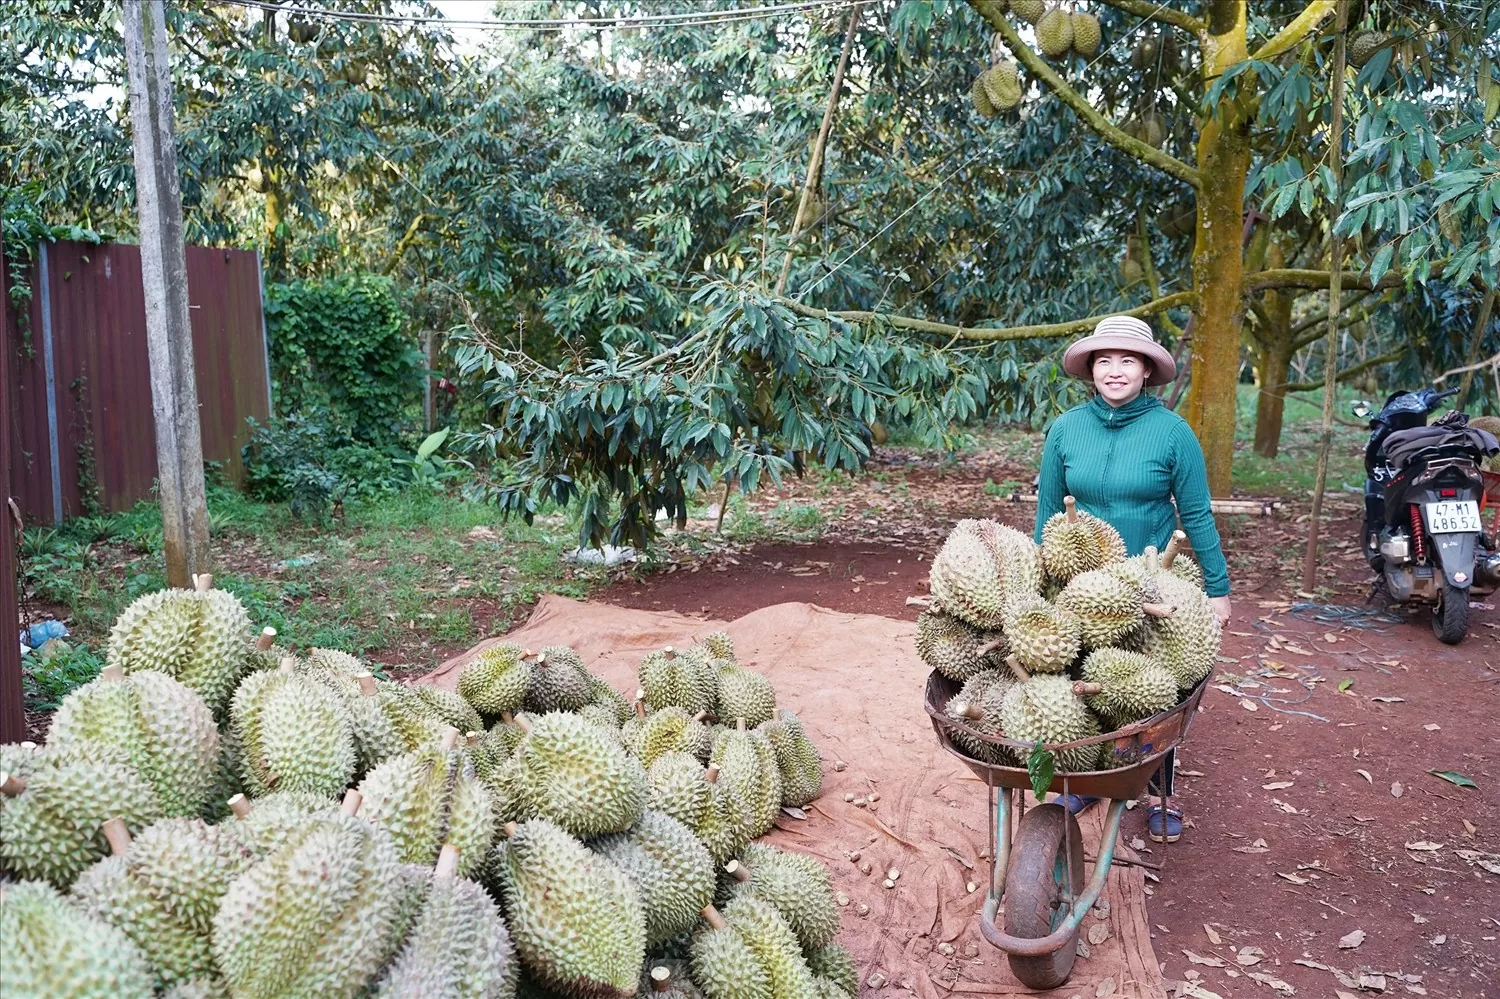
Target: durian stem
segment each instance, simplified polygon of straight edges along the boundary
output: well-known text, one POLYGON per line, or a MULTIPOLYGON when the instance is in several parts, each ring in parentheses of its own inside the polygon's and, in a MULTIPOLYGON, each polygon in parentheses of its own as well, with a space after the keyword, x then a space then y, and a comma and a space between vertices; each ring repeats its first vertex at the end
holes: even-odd
POLYGON ((724 867, 725 871, 729 874, 737 881, 741 883, 749 882, 751 876, 750 872, 737 860, 730 860, 724 867))
POLYGON ((342 801, 341 810, 345 815, 351 816, 356 816, 362 804, 362 793, 356 789, 349 789, 346 793, 342 801))
POLYGON ((1173 534, 1161 556, 1160 567, 1169 570, 1179 553, 1182 542, 1186 540, 1186 533, 1178 529, 1173 534))
POLYGON ((114 817, 103 823, 102 830, 114 856, 119 857, 123 856, 130 850, 131 838, 123 817, 114 817))
POLYGON ((529 734, 532 728, 532 723, 529 717, 523 713, 519 713, 514 716, 513 720, 514 724, 522 730, 524 734, 529 734))
POLYGON ((252 807, 250 802, 244 794, 236 794, 228 800, 227 804, 232 813, 239 819, 245 819, 251 812, 252 807))
POLYGON ((449 879, 455 876, 459 859, 460 848, 452 843, 445 843, 440 850, 435 866, 434 874, 437 879, 449 879))
POLYGON ((293 672, 296 662, 295 658, 291 656, 286 656, 281 659, 279 665, 279 669, 286 672, 293 672))
POLYGON ((8 797, 14 797, 19 795, 25 790, 26 784, 23 778, 17 775, 4 772, 0 772, 0 793, 8 797))
POLYGON ((1023 684, 1030 679, 1030 675, 1022 666, 1017 656, 1013 655, 1006 658, 1006 664, 1023 684))
POLYGON ((965 702, 954 706, 955 713, 961 717, 965 718, 972 721, 981 721, 985 717, 982 709, 971 703, 965 702))
POLYGON ((267 625, 261 632, 257 639, 256 646, 259 651, 267 651, 271 649, 274 643, 277 633, 276 629, 267 625))
POLYGON ((717 763, 710 763, 705 770, 705 781, 711 784, 717 783, 720 773, 720 765, 717 763))
POLYGON ((518 830, 518 824, 515 822, 507 822, 502 826, 501 831, 504 836, 508 839, 513 838, 518 830))
POLYGON ((671 974, 669 969, 665 967, 659 966, 652 969, 650 973, 652 984, 652 991, 658 993, 666 993, 671 987, 671 974))
POLYGON ((988 655, 996 649, 1004 646, 1007 640, 1003 635, 993 640, 982 645, 976 650, 975 657, 981 659, 988 655))
POLYGON ((1143 552, 1143 557, 1149 570, 1153 573, 1159 572, 1163 567, 1159 556, 1157 550, 1154 546, 1148 546, 1143 552))
POLYGON ((644 689, 637 689, 635 699, 633 703, 635 715, 639 719, 645 719, 647 716, 645 693, 644 689))
POLYGON ((459 734, 459 730, 455 727, 450 725, 444 727, 441 733, 440 745, 440 749, 445 752, 453 749, 456 745, 459 734))
POLYGON ((194 590, 199 593, 204 593, 212 590, 214 578, 212 574, 206 573, 193 575, 193 580, 194 590))
POLYGON ((746 719, 742 716, 736 718, 735 727, 737 731, 743 732, 747 730, 747 726, 746 719))
POLYGON ((710 716, 707 710, 699 712, 693 716, 693 720, 701 724, 706 722, 710 716))
POLYGON ((378 694, 378 685, 376 680, 371 673, 362 673, 355 676, 360 687, 362 694, 366 696, 373 696, 378 694))
POLYGON ((124 667, 117 665, 107 666, 99 672, 100 677, 105 680, 111 682, 116 682, 123 681, 125 676, 124 667))
POLYGON ((716 930, 724 930, 728 925, 722 916, 714 906, 710 905, 701 910, 701 914, 710 927, 716 930))
POLYGON ((663 648, 664 655, 669 659, 675 659, 678 654, 674 646, 668 645, 663 648))
POLYGON ((482 740, 484 733, 476 730, 466 733, 465 738, 466 744, 471 747, 479 744, 482 740))
POLYGON ((1064 497, 1065 514, 1067 522, 1071 524, 1077 522, 1076 500, 1073 496, 1069 495, 1064 497))
POLYGON ((18 744, 23 750, 32 751, 38 748, 38 744, 31 741, 24 741, 18 744))
POLYGON ((1142 610, 1146 615, 1157 618, 1167 618, 1175 614, 1176 608, 1174 605, 1148 602, 1142 605, 1142 610))
POLYGON ((1103 688, 1100 684, 1091 682, 1081 681, 1076 681, 1073 685, 1072 689, 1074 694, 1080 696, 1093 696, 1101 693, 1103 688))

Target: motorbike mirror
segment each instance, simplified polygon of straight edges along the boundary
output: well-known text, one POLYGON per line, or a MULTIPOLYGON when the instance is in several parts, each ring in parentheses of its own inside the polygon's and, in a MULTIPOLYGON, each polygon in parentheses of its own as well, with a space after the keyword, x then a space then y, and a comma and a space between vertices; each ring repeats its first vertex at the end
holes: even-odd
POLYGON ((1368 401, 1362 400, 1357 400, 1352 405, 1352 411, 1355 416, 1359 418, 1365 418, 1369 416, 1371 412, 1371 405, 1368 401))

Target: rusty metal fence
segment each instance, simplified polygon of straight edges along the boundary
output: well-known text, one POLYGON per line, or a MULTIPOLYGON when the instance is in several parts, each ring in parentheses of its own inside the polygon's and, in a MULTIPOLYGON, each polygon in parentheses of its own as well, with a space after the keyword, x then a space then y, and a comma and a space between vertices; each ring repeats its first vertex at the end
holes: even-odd
MULTIPOLYGON (((29 320, 24 331, 5 295, 4 332, 10 372, 4 386, 10 450, 10 488, 29 522, 57 523, 95 507, 117 512, 149 496, 157 473, 140 252, 136 245, 59 242, 40 246, 29 278, 33 292, 29 320)), ((227 480, 241 485, 244 474, 240 450, 250 434, 246 418, 267 419, 270 412, 270 380, 262 308, 261 267, 254 251, 189 246, 186 252, 195 367, 204 459, 219 463, 227 480)))

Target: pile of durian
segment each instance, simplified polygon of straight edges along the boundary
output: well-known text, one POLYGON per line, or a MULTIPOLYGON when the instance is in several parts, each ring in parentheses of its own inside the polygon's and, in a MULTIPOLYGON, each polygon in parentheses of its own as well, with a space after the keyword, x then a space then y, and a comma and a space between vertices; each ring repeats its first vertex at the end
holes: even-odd
MULTIPOLYGON (((917 619, 917 652, 932 669, 964 685, 945 707, 948 718, 964 727, 949 730, 954 745, 972 758, 994 765, 1025 766, 1022 750, 977 738, 967 730, 1031 745, 1070 743, 1107 734, 1171 708, 1211 672, 1220 650, 1221 628, 1203 588, 1202 569, 1176 549, 1184 537, 1179 531, 1160 558, 1154 548, 1128 559, 1120 534, 1105 521, 1078 510, 1072 497, 1065 498, 1065 510, 1046 521, 1040 547, 1023 533, 989 520, 961 520, 933 559, 930 571, 932 606, 917 619)), ((1058 772, 1088 772, 1112 769, 1133 761, 1117 758, 1114 741, 1054 750, 1058 772)))
POLYGON ((859 974, 849 952, 833 941, 840 921, 827 870, 813 858, 757 842, 784 806, 804 806, 822 790, 820 757, 797 717, 779 708, 769 680, 737 663, 727 634, 645 656, 633 704, 587 670, 571 648, 501 645, 484 652, 459 676, 459 693, 380 680, 352 654, 315 648, 298 657, 277 646, 271 628, 255 640, 243 605, 203 576, 197 589, 150 593, 129 606, 112 628, 103 674, 67 697, 54 716, 45 744, 0 745, 0 977, 7 999, 361 997, 676 997, 680 999, 851 999, 859 974))

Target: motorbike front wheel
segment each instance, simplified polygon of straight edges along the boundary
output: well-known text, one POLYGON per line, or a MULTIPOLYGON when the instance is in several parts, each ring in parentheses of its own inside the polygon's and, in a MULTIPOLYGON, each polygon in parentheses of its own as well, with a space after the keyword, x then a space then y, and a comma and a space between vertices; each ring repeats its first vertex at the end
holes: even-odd
POLYGON ((1456 645, 1464 639, 1467 629, 1469 606, 1469 591, 1465 588, 1444 581, 1440 601, 1433 613, 1432 626, 1435 636, 1445 644, 1456 645))

